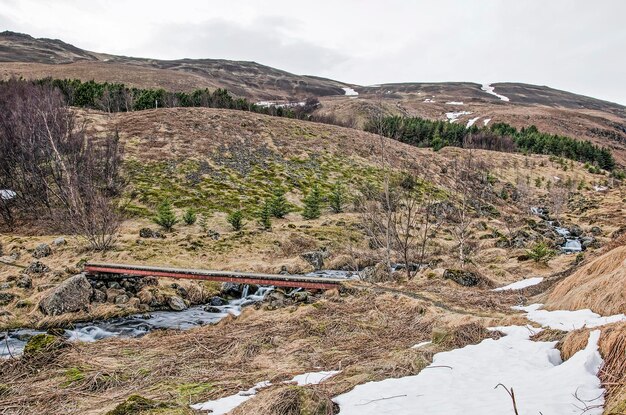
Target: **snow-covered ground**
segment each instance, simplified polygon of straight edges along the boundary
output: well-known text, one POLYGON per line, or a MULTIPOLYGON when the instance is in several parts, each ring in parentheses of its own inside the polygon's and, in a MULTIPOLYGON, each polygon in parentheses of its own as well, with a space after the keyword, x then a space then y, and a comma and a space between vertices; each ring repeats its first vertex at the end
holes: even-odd
POLYGON ((544 277, 533 277, 531 278, 525 279, 505 286, 496 288, 491 291, 494 291, 518 290, 524 288, 538 284, 543 281, 544 277))
POLYGON ((488 118, 483 120, 483 125, 486 126, 487 126, 487 125, 491 120, 491 118, 488 118))
POLYGON ((298 102, 290 102, 282 103, 271 101, 261 101, 256 103, 256 105, 263 107, 269 107, 273 106, 278 108, 280 107, 284 108, 288 108, 300 106, 304 106, 306 104, 304 101, 298 102))
POLYGON ((446 102, 447 105, 463 105, 465 104, 461 101, 449 101, 451 102, 446 102))
POLYGON ((436 102, 435 100, 430 98, 427 98, 422 102, 427 103, 432 103, 436 102))
POLYGON ((467 126, 466 124, 466 128, 470 128, 480 117, 476 117, 474 118, 473 118, 469 120, 468 121, 467 126))
POLYGON ((459 117, 463 116, 464 115, 469 115, 473 113, 466 111, 462 111, 458 112, 450 112, 446 113, 446 116, 451 124, 457 121, 459 117))
POLYGON ((585 415, 602 415, 602 408, 591 406, 603 404, 603 390, 596 375, 602 363, 597 345, 600 331, 591 332, 587 347, 563 363, 555 346, 556 342, 537 342, 530 340, 530 336, 539 330, 521 326, 496 328, 507 335, 498 340, 488 339, 478 344, 447 352, 435 354, 432 364, 417 375, 367 383, 333 399, 339 405, 341 415, 411 415, 415 414, 454 415, 514 414, 511 399, 501 385, 514 389, 519 414, 540 414, 547 415, 582 414, 580 398, 592 407, 585 415))
MULTIPOLYGON (((258 383, 251 388, 245 391, 241 391, 236 394, 228 396, 218 399, 196 404, 189 406, 193 409, 203 411, 207 411, 212 415, 224 415, 251 398, 261 389, 272 386, 272 382, 264 381, 258 383)), ((313 372, 297 375, 289 381, 283 383, 295 383, 299 386, 314 385, 318 384, 327 379, 341 372, 339 371, 322 371, 318 372, 313 372)))
POLYGON ((345 87, 343 88, 341 88, 345 91, 345 95, 348 96, 357 96, 359 95, 358 92, 351 88, 345 87))
POLYGON ((608 190, 608 187, 604 186, 602 186, 594 185, 593 188, 596 192, 604 192, 608 190))
POLYGON ((577 311, 559 310, 555 311, 541 310, 542 304, 533 304, 528 306, 521 306, 513 307, 514 309, 527 312, 526 317, 530 320, 548 328, 570 331, 584 327, 591 328, 603 325, 617 322, 626 321, 626 314, 619 314, 611 316, 603 317, 595 313, 588 309, 576 310, 577 311))
POLYGON ((14 198, 17 194, 13 190, 5 189, 0 189, 0 199, 5 200, 9 200, 14 198))
POLYGON ((495 87, 494 87, 489 84, 483 84, 481 88, 483 91, 487 93, 495 96, 499 98, 500 100, 509 102, 509 98, 505 96, 499 94, 494 91, 495 87))

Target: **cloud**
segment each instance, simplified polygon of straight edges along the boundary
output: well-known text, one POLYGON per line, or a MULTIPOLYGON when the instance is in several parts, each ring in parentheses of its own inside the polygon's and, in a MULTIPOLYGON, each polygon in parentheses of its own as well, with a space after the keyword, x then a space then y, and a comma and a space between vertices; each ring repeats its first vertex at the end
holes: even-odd
POLYGON ((346 55, 292 35, 298 31, 298 22, 278 16, 258 18, 247 24, 219 19, 212 19, 201 23, 189 24, 169 24, 155 28, 150 40, 134 49, 136 53, 146 56, 157 56, 170 58, 216 58, 253 61, 300 74, 317 74, 332 67, 338 66, 348 59, 346 55))

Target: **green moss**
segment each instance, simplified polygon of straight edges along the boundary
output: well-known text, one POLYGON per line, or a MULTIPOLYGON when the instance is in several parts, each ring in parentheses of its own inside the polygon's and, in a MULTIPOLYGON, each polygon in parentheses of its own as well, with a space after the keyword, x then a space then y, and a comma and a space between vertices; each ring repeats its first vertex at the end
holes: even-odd
POLYGON ((48 334, 37 334, 29 339, 25 346, 24 351, 24 357, 30 357, 35 356, 47 351, 58 349, 62 343, 61 339, 55 336, 48 334))
POLYGON ((80 368, 76 367, 72 367, 66 371, 64 375, 66 380, 62 383, 62 387, 66 387, 78 382, 79 382, 85 379, 85 376, 83 372, 80 368))
POLYGON ((12 390, 11 386, 9 384, 1 383, 0 384, 0 397, 3 397, 8 395, 11 394, 12 390))
POLYGON ((167 408, 167 404, 158 402, 150 399, 145 398, 139 395, 130 395, 125 402, 119 404, 112 410, 106 413, 106 415, 124 415, 139 414, 156 409, 167 408))
POLYGON ((213 386, 209 383, 205 383, 199 382, 201 383, 187 383, 178 385, 177 390, 181 397, 185 398, 185 402, 189 400, 187 398, 197 395, 206 395, 212 390, 213 386))

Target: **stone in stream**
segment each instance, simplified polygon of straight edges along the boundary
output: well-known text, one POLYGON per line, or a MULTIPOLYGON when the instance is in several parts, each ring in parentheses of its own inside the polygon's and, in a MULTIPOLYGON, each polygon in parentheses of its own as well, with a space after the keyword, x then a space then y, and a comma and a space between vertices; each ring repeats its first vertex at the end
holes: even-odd
POLYGON ((578 237, 582 236, 583 232, 582 228, 581 227, 577 225, 574 225, 568 229, 572 237, 578 237))
POLYGON ((49 315, 59 315, 68 312, 73 312, 87 309, 92 295, 92 289, 91 285, 84 274, 78 274, 64 281, 39 302, 39 307, 44 314, 49 315))
POLYGON ((172 310, 177 311, 181 311, 187 309, 187 305, 185 303, 183 299, 177 296, 169 296, 167 300, 168 305, 172 310))
POLYGON ((468 287, 478 285, 482 278, 475 273, 467 270, 446 269, 443 275, 443 279, 449 279, 460 285, 468 287))
POLYGON ((37 259, 43 258, 48 256, 52 254, 52 251, 49 245, 44 243, 40 243, 33 251, 32 256, 37 259))
POLYGON ((215 296, 211 298, 208 303, 211 306, 222 306, 228 304, 228 301, 218 296, 215 296))

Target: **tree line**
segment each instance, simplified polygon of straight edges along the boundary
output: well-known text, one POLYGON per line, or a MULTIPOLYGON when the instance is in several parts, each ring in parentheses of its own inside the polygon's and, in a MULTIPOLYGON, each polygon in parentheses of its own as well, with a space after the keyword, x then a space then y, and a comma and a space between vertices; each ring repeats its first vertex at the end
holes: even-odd
POLYGON ((538 154, 548 154, 593 164, 604 170, 613 170, 616 164, 611 152, 608 148, 595 145, 588 141, 574 139, 570 137, 540 132, 535 125, 519 130, 507 123, 495 123, 488 127, 479 128, 475 125, 468 128, 461 124, 451 123, 444 121, 432 121, 417 117, 386 116, 388 117, 375 117, 369 120, 365 127, 366 131, 378 134, 409 144, 420 147, 432 147, 435 151, 447 146, 451 146, 513 152, 524 152, 538 154))

